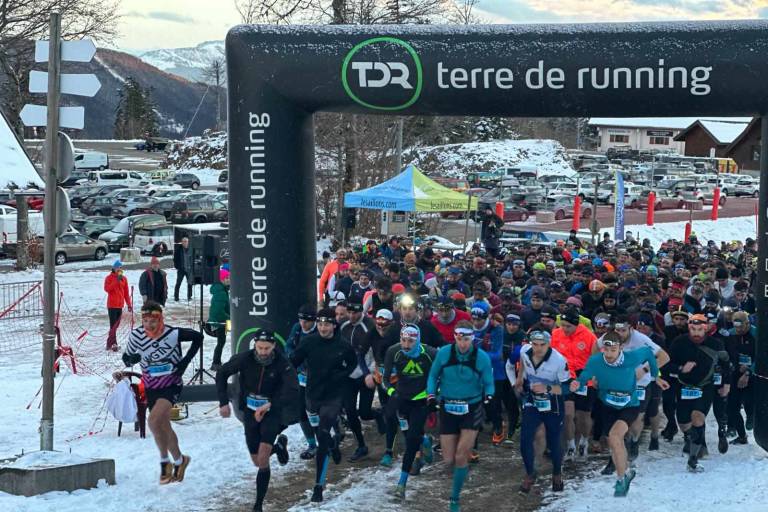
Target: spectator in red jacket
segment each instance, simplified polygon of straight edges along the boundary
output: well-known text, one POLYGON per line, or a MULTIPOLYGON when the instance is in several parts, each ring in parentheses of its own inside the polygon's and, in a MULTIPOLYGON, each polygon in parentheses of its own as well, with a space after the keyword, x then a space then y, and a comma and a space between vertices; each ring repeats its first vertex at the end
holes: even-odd
POLYGON ((110 328, 106 345, 107 350, 119 351, 120 347, 117 345, 116 332, 120 322, 124 306, 127 305, 129 311, 132 312, 132 305, 128 288, 127 279, 123 274, 121 261, 118 260, 113 263, 112 269, 105 279, 104 284, 104 290, 108 293, 107 305, 110 328))

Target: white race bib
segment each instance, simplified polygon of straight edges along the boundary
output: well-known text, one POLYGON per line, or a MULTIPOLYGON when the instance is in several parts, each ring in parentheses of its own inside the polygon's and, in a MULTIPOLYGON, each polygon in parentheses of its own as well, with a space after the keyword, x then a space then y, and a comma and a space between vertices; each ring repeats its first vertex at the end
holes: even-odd
POLYGON ((716 386, 720 386, 722 383, 722 375, 719 373, 714 373, 713 376, 713 384, 716 386))
POLYGON ((173 367, 172 363, 168 362, 169 363, 161 363, 153 364, 147 367, 148 374, 152 377, 160 377, 170 375, 173 371, 173 367))
POLYGON ((447 413, 455 415, 463 415, 468 414, 469 410, 469 404, 465 401, 461 401, 452 400, 448 401, 444 401, 443 408, 447 413))
POLYGON ((681 387, 681 399, 686 400, 692 400, 700 398, 703 396, 703 392, 701 388, 693 387, 681 387))
POLYGON ((306 374, 302 373, 299 373, 298 376, 298 381, 300 386, 302 387, 306 387, 307 383, 307 378, 306 374))
POLYGON ((533 401, 534 405, 539 412, 547 412, 551 411, 551 400, 548 394, 542 394, 540 395, 533 395, 533 401))
POLYGON ((309 421, 310 426, 314 427, 318 427, 320 423, 319 415, 318 414, 307 411, 308 423, 309 421))
POLYGON ((622 408, 628 405, 631 401, 631 394, 622 392, 610 391, 606 393, 605 398, 606 403, 610 405, 618 408, 622 408))
POLYGON ((576 395, 583 396, 587 396, 588 394, 588 386, 585 384, 581 385, 580 386, 575 393, 576 395))
POLYGON ((739 354, 739 365, 750 366, 752 365, 752 358, 748 355, 743 354, 739 354))
POLYGON ((255 411, 269 402, 268 398, 259 395, 253 394, 249 394, 246 398, 246 404, 248 408, 255 411))
POLYGON ((406 418, 402 418, 398 417, 399 424, 401 432, 405 432, 408 430, 409 426, 408 421, 406 418))
POLYGON ((637 397, 639 401, 641 401, 645 400, 646 394, 646 388, 644 387, 638 386, 636 390, 637 397))

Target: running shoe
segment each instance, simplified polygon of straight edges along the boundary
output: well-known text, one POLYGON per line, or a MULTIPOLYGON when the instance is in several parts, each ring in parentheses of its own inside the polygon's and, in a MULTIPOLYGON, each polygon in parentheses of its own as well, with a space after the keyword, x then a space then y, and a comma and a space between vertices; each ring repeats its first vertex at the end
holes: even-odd
POLYGON ((744 445, 748 444, 748 438, 745 436, 739 436, 730 441, 731 446, 732 445, 744 445))
POLYGON ((519 492, 522 494, 529 494, 535 482, 535 477, 526 475, 524 479, 519 488, 519 492))
POLYGON ((552 488, 553 492, 562 492, 564 489, 564 484, 561 475, 553 475, 552 478, 552 488))
POLYGON ((718 434, 718 450, 721 455, 727 453, 729 446, 728 439, 725 431, 721 430, 718 434))
POLYGON ((513 445, 515 444, 514 437, 514 433, 512 433, 507 435, 503 442, 504 445, 513 445))
POLYGON ((323 501, 323 487, 320 485, 315 485, 313 491, 310 501, 314 503, 319 503, 323 501))
POLYGON ((569 447, 564 455, 563 460, 564 462, 573 461, 575 457, 576 452, 575 447, 569 447))
POLYGON ((261 504, 254 504, 253 509, 252 507, 252 512, 263 512, 263 508, 261 504))
POLYGON ((406 486, 401 484, 398 484, 394 489, 392 493, 396 498, 401 499, 405 499, 406 486))
POLYGON ((173 482, 173 464, 170 462, 161 462, 160 465, 161 469, 161 473, 159 481, 159 485, 163 485, 173 482))
POLYGON ((623 479, 617 481, 615 485, 614 497, 626 497, 629 491, 630 486, 631 482, 635 476, 635 470, 629 469, 625 474, 623 479))
POLYGON ((460 512, 461 510, 460 504, 458 500, 451 498, 449 506, 449 512, 460 512))
POLYGON ((434 452, 432 444, 432 440, 431 436, 424 436, 422 442, 422 449, 421 449, 423 457, 424 462, 428 464, 432 463, 434 459, 434 452))
POLYGON ((286 435, 282 434, 278 436, 278 437, 273 447, 273 452, 276 454, 279 464, 283 466, 287 464, 289 460, 289 454, 287 449, 288 439, 286 435))
POLYGON ((689 472, 696 473, 704 472, 704 468, 698 463, 698 458, 694 457, 689 457, 686 468, 689 472))
POLYGON ((577 447, 576 459, 582 461, 583 461, 587 460, 588 456, 588 451, 587 444, 585 443, 580 443, 577 447))
POLYGON ((353 455, 348 458, 348 462, 355 462, 367 456, 369 452, 367 446, 363 445, 358 447, 353 454, 353 455))
POLYGON ((391 453, 385 453, 382 457, 380 461, 380 465, 387 467, 391 467, 393 463, 393 457, 391 453))
POLYGON ((673 440, 675 436, 678 432, 678 429, 676 425, 672 423, 668 423, 664 430, 663 430, 661 434, 664 439, 669 442, 673 440))
POLYGON ((655 451, 659 450, 659 441, 658 437, 651 437, 648 449, 650 451, 655 451))
POLYGON ((186 455, 182 455, 182 463, 178 465, 173 464, 173 481, 178 482, 182 482, 184 478, 186 469, 191 461, 191 457, 186 455))
POLYGON ((478 451, 474 449, 472 449, 469 459, 470 464, 471 463, 479 463, 480 461, 480 456, 478 451))
POLYGON ((492 435, 492 444, 495 446, 499 446, 504 441, 504 437, 503 432, 494 432, 492 435))
POLYGON ((424 464, 421 457, 420 458, 417 453, 416 459, 415 458, 411 469, 409 473, 409 475, 414 476, 418 476, 424 464))
POLYGON ((307 449, 300 454, 300 458, 303 460, 310 460, 314 458, 316 454, 317 450, 317 446, 309 446, 307 449))
POLYGON ((601 470, 601 474, 604 475, 609 475, 615 472, 615 466, 611 456, 610 457, 606 466, 601 470))

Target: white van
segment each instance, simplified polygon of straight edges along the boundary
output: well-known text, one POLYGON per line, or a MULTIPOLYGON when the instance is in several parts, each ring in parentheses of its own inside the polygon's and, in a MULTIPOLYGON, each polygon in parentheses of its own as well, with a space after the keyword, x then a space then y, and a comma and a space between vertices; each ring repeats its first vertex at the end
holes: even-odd
POLYGON ((120 171, 93 171, 89 172, 87 185, 123 185, 127 187, 137 187, 149 184, 149 179, 136 171, 130 171, 122 170, 120 171))
POLYGON ((100 152, 91 151, 87 152, 76 152, 74 158, 75 170, 85 170, 96 169, 100 170, 109 169, 109 158, 107 154, 100 152))

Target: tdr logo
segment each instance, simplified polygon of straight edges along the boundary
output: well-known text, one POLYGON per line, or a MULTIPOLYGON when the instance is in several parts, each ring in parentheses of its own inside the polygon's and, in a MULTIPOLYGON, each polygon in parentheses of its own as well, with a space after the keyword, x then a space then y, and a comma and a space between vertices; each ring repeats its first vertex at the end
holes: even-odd
POLYGON ((368 108, 379 110, 402 110, 416 102, 422 90, 423 80, 422 65, 416 52, 410 44, 400 39, 389 37, 378 37, 363 41, 350 50, 344 59, 341 72, 344 89, 352 100, 368 108))

